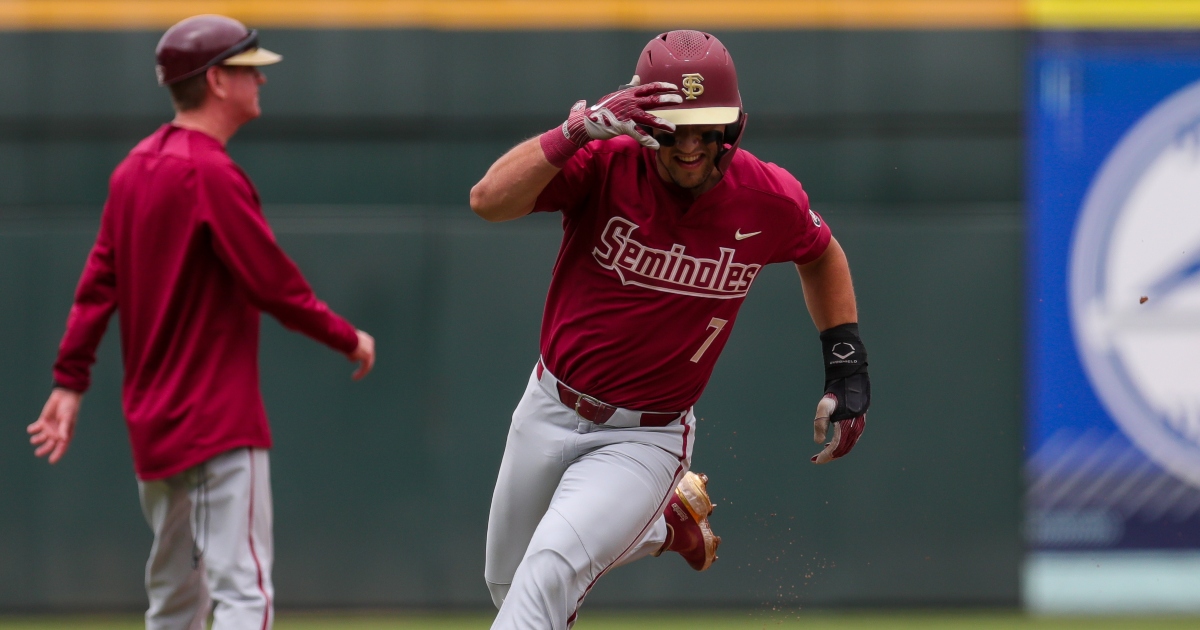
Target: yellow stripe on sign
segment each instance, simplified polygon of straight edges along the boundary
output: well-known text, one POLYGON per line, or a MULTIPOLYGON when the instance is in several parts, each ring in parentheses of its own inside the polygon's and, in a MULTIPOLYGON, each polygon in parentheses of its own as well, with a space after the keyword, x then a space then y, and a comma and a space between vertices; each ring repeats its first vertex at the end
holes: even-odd
POLYGON ((512 29, 649 29, 691 27, 721 29, 857 28, 1018 28, 1028 22, 1023 0, 239 0, 0 0, 0 29, 162 29, 191 14, 222 13, 260 27, 339 28, 428 28, 453 30, 512 29))
POLYGON ((1152 29, 1194 29, 1200 26, 1200 0, 1031 0, 1029 10, 1031 26, 1039 28, 1131 29, 1145 28, 1152 29))
POLYGON ((662 29, 688 27, 712 29, 898 29, 921 28, 1200 28, 1200 0, 0 0, 0 30, 61 30, 162 29, 187 16, 203 13, 224 13, 259 27, 323 28, 425 28, 451 30, 580 29, 662 29))

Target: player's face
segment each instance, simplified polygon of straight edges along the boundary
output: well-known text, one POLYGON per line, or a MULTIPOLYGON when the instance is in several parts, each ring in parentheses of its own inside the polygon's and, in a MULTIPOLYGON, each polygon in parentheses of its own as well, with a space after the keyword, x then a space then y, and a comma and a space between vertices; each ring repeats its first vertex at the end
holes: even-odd
POLYGON ((660 148, 658 152, 658 168, 660 175, 684 188, 689 189, 698 194, 706 191, 719 181, 720 175, 715 168, 715 162, 718 150, 722 142, 724 125, 680 125, 673 135, 674 143, 671 147, 666 145, 671 141, 663 142, 661 138, 666 132, 660 132, 655 136, 660 138, 660 148))
POLYGON ((245 121, 251 120, 260 116, 261 110, 259 103, 259 86, 266 82, 265 76, 255 67, 229 66, 223 66, 222 70, 227 74, 229 102, 245 121))

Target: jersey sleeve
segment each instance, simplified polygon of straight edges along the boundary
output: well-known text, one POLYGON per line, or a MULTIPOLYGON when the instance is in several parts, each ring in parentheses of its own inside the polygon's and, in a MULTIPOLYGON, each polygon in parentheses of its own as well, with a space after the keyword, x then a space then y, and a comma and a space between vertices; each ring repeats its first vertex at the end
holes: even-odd
POLYGON ((232 163, 226 166, 208 164, 198 168, 198 188, 206 222, 212 234, 213 247, 217 255, 255 306, 275 317, 287 328, 300 332, 345 354, 353 352, 358 342, 355 328, 318 299, 298 268, 277 243, 263 215, 257 194, 247 178, 232 163))
POLYGON ((112 193, 102 214, 101 225, 95 242, 90 252, 79 281, 53 371, 54 385, 82 393, 87 391, 90 385, 90 370, 95 361, 95 354, 111 316, 117 307, 117 280, 115 270, 111 223, 112 222, 112 193))
POLYGON ((801 265, 811 262, 823 254, 832 237, 830 228, 820 216, 811 209, 807 194, 795 178, 780 169, 782 184, 787 196, 795 204, 791 211, 794 215, 794 227, 777 252, 771 262, 784 262, 791 261, 801 265))
POLYGON ((594 182, 596 167, 595 155, 590 144, 584 146, 572 156, 560 171, 543 190, 536 200, 533 212, 552 212, 561 211, 565 214, 571 214, 582 206, 594 182))

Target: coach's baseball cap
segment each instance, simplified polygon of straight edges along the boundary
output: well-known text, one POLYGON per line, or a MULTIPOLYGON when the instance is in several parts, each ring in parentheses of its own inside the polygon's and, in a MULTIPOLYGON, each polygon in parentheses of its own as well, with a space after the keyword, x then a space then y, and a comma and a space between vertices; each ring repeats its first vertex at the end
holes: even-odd
POLYGON ((660 34, 651 40, 643 49, 636 68, 636 79, 642 85, 654 82, 667 82, 679 86, 684 101, 649 112, 677 125, 712 124, 730 124, 738 121, 743 110, 734 64, 725 46, 713 35, 695 30, 677 30, 660 34))
POLYGON ((208 14, 190 17, 179 22, 165 32, 156 47, 156 73, 160 85, 168 85, 202 73, 214 65, 243 66, 260 66, 274 64, 282 60, 282 56, 258 46, 258 32, 244 26, 241 22, 225 16, 208 14))

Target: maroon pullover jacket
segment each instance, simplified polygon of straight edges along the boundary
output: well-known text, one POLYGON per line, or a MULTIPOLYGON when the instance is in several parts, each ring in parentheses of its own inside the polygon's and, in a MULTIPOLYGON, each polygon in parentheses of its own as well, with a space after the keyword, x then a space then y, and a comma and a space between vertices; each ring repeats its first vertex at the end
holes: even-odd
POLYGON ((318 300, 299 270, 277 244, 264 217, 257 191, 217 140, 205 134, 167 124, 137 145, 114 172, 98 235, 81 276, 53 372, 56 385, 80 392, 88 390, 95 352, 114 309, 119 313, 124 370, 123 403, 138 478, 149 480, 167 477, 238 447, 270 448, 271 438, 259 387, 258 358, 260 311, 267 311, 285 325, 346 354, 357 348, 356 329, 318 300))

